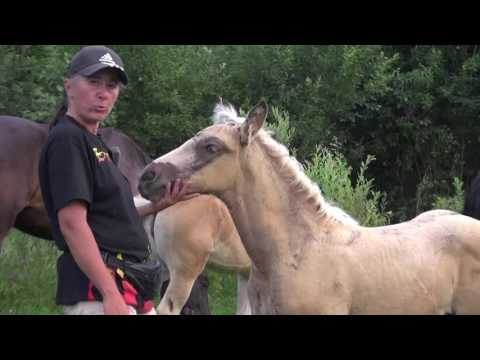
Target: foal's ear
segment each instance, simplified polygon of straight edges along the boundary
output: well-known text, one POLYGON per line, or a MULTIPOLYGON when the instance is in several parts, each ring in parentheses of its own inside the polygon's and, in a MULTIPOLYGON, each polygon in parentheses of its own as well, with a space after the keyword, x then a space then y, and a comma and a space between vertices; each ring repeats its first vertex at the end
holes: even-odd
POLYGON ((240 143, 244 146, 249 144, 251 140, 262 127, 265 121, 268 114, 268 106, 265 100, 262 100, 259 104, 254 107, 249 113, 245 121, 242 125, 240 129, 240 143))

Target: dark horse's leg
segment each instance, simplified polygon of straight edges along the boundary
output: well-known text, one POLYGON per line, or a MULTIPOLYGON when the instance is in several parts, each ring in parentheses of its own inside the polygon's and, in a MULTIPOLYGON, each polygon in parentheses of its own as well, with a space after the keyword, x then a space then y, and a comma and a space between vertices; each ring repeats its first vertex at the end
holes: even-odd
POLYGON ((190 295, 181 312, 182 315, 211 315, 208 300, 208 288, 209 284, 208 279, 204 273, 201 273, 195 281, 191 291, 190 295))
POLYGON ((4 175, 1 176, 0 183, 3 185, 0 188, 0 253, 1 253, 4 241, 9 231, 14 225, 16 218, 26 204, 26 190, 24 189, 17 191, 19 185, 15 184, 14 180, 4 175))
POLYGON ((16 216, 20 210, 13 206, 9 206, 2 204, 0 211, 0 254, 2 253, 4 240, 6 237, 9 231, 13 226, 15 221, 16 216))

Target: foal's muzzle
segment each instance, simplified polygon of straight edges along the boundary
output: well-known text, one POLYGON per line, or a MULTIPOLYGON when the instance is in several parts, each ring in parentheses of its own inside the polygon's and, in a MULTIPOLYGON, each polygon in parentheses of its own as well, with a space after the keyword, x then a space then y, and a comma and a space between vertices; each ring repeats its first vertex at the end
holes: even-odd
POLYGON ((148 170, 141 176, 140 181, 143 183, 150 183, 154 182, 157 176, 154 170, 148 170))
POLYGON ((142 196, 150 200, 158 199, 162 198, 165 194, 167 184, 176 179, 178 174, 176 167, 169 163, 151 163, 144 171, 140 178, 138 189, 142 196))

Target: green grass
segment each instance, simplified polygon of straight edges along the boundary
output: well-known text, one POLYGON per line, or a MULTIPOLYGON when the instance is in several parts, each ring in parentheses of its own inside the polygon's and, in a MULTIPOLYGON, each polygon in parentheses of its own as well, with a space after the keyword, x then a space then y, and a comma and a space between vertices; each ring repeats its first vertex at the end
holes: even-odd
MULTIPOLYGON (((60 253, 51 242, 35 238, 13 229, 5 240, 3 253, 0 257, 0 315, 56 315, 61 314, 61 310, 55 303, 56 283, 56 261, 60 253)), ((234 314, 236 306, 236 274, 210 269, 207 271, 209 279, 209 302, 211 310, 214 315, 221 315, 234 314)))
POLYGON ((211 311, 215 315, 230 315, 235 314, 236 306, 236 291, 237 281, 236 274, 210 268, 206 270, 209 281, 209 303, 211 311))
POLYGON ((31 237, 18 231, 12 231, 5 241, 3 253, 0 257, 0 314, 61 314, 55 303, 56 281, 56 259, 59 253, 51 242, 31 237))

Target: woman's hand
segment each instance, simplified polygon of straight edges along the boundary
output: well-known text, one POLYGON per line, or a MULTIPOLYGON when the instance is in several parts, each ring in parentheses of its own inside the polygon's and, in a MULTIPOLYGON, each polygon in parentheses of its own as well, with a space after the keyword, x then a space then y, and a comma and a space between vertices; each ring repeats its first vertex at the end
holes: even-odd
POLYGON ((176 179, 175 181, 167 184, 166 189, 165 196, 157 202, 152 202, 152 205, 155 212, 161 211, 162 210, 177 203, 178 202, 190 199, 199 195, 200 194, 188 194, 190 184, 180 179, 176 179))
POLYGON ((117 290, 117 293, 112 293, 103 297, 104 315, 133 315, 130 309, 125 302, 122 296, 121 296, 117 290))
POLYGON ((145 199, 137 204, 136 207, 140 217, 144 217, 158 212, 179 202, 191 199, 199 195, 198 193, 188 194, 190 184, 180 179, 178 179, 166 185, 166 191, 164 197, 157 201, 149 201, 145 199))

